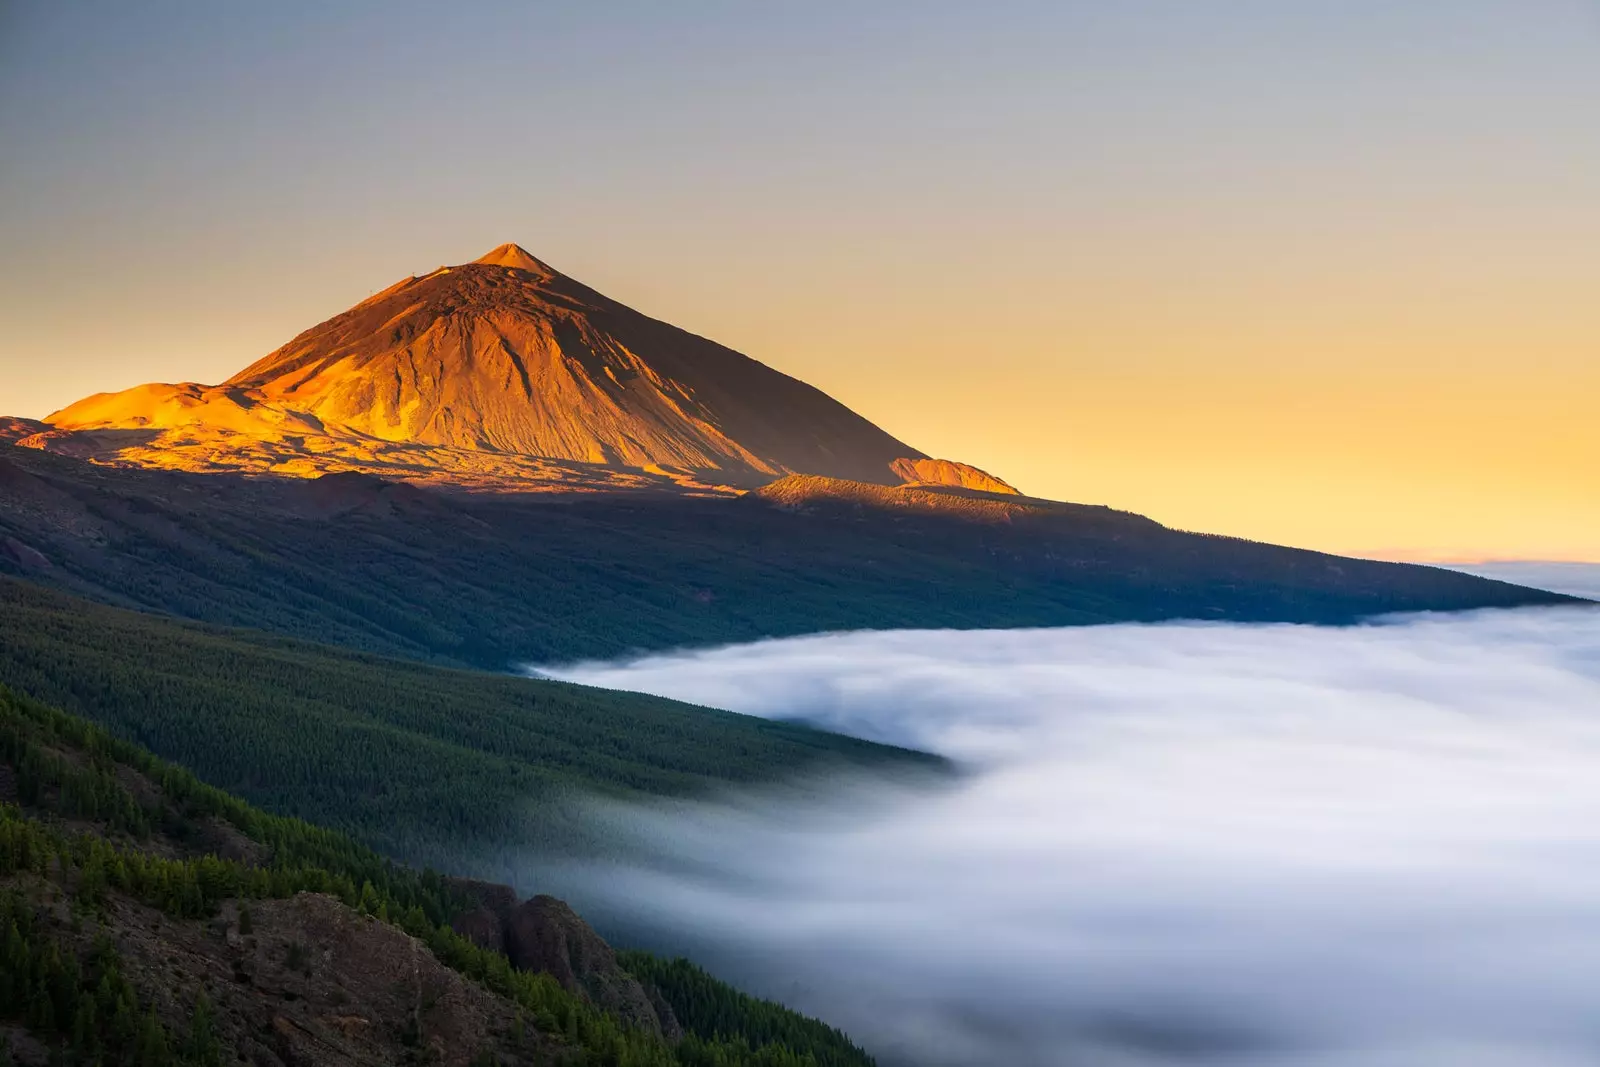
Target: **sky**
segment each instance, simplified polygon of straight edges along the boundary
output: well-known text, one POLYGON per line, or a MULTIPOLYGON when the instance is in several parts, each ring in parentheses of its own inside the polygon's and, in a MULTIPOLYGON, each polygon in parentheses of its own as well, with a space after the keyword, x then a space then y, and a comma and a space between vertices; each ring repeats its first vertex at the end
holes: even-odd
POLYGON ((812 382, 923 451, 980 465, 1036 495, 1129 508, 1178 527, 1388 558, 1600 560, 1600 4, 1593 0, 1265 0, 991 3, 360 4, 0 2, 0 413, 40 417, 84 395, 154 380, 215 382, 388 283, 511 241, 607 294, 812 382))

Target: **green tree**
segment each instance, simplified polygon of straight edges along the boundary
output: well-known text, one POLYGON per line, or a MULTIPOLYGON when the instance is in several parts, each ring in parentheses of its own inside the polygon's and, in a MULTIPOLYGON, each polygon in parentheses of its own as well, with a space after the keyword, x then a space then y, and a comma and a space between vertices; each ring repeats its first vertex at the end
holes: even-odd
POLYGON ((214 1009, 206 992, 202 989, 197 996, 188 1035, 182 1047, 182 1054, 187 1063, 196 1067, 222 1067, 222 1047, 215 1031, 214 1009))
POLYGON ((135 1044, 133 1061, 136 1067, 171 1067, 171 1053, 166 1031, 155 1014, 153 1004, 142 1020, 135 1044))

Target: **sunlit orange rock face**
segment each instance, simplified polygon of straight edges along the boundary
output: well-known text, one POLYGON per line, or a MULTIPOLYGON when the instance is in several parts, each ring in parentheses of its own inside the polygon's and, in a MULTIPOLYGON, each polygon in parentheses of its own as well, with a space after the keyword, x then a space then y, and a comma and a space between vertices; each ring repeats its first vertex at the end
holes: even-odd
POLYGON ((303 476, 353 470, 466 487, 527 489, 663 488, 718 492, 760 485, 791 472, 883 484, 910 482, 1010 492, 1005 483, 966 465, 930 459, 809 385, 706 339, 646 317, 555 271, 516 245, 507 244, 470 263, 406 279, 304 333, 219 385, 153 384, 86 398, 46 418, 52 428, 17 442, 113 462, 193 470, 240 470, 303 476))
POLYGON ((1005 494, 1017 494, 1017 490, 1001 479, 971 465, 947 460, 905 457, 897 459, 891 464, 891 469, 899 480, 909 485, 956 487, 1005 494))

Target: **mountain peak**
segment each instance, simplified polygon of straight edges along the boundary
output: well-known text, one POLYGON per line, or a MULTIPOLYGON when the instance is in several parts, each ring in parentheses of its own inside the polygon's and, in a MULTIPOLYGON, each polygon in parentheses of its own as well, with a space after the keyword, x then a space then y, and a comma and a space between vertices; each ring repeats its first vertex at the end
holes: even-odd
POLYGON ((533 271, 545 274, 553 273, 549 267, 516 243, 503 243, 474 261, 476 264, 500 266, 533 271))
POLYGON ((57 431, 138 430, 138 446, 107 438, 105 447, 131 463, 135 446, 152 465, 263 469, 298 474, 350 471, 477 485, 484 479, 583 482, 602 466, 618 478, 647 477, 682 486, 750 487, 792 472, 889 485, 910 482, 1005 492, 1011 487, 973 468, 931 459, 821 392, 762 363, 631 309, 557 272, 515 243, 505 243, 474 261, 403 280, 303 333, 217 386, 154 384, 85 399, 50 416, 57 431))

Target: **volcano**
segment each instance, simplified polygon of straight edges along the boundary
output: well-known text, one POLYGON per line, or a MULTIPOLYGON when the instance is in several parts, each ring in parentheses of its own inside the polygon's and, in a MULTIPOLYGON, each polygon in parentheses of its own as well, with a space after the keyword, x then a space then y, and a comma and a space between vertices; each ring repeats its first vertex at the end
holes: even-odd
POLYGON ((737 352, 634 310, 560 273, 515 244, 504 244, 472 262, 407 278, 302 334, 219 385, 152 384, 86 398, 46 418, 50 428, 23 442, 116 463, 195 470, 240 470, 306 476, 349 470, 466 486, 534 489, 663 487, 711 490, 750 488, 796 473, 882 484, 930 484, 1006 493, 1016 490, 977 468, 925 456, 819 390, 737 352))

